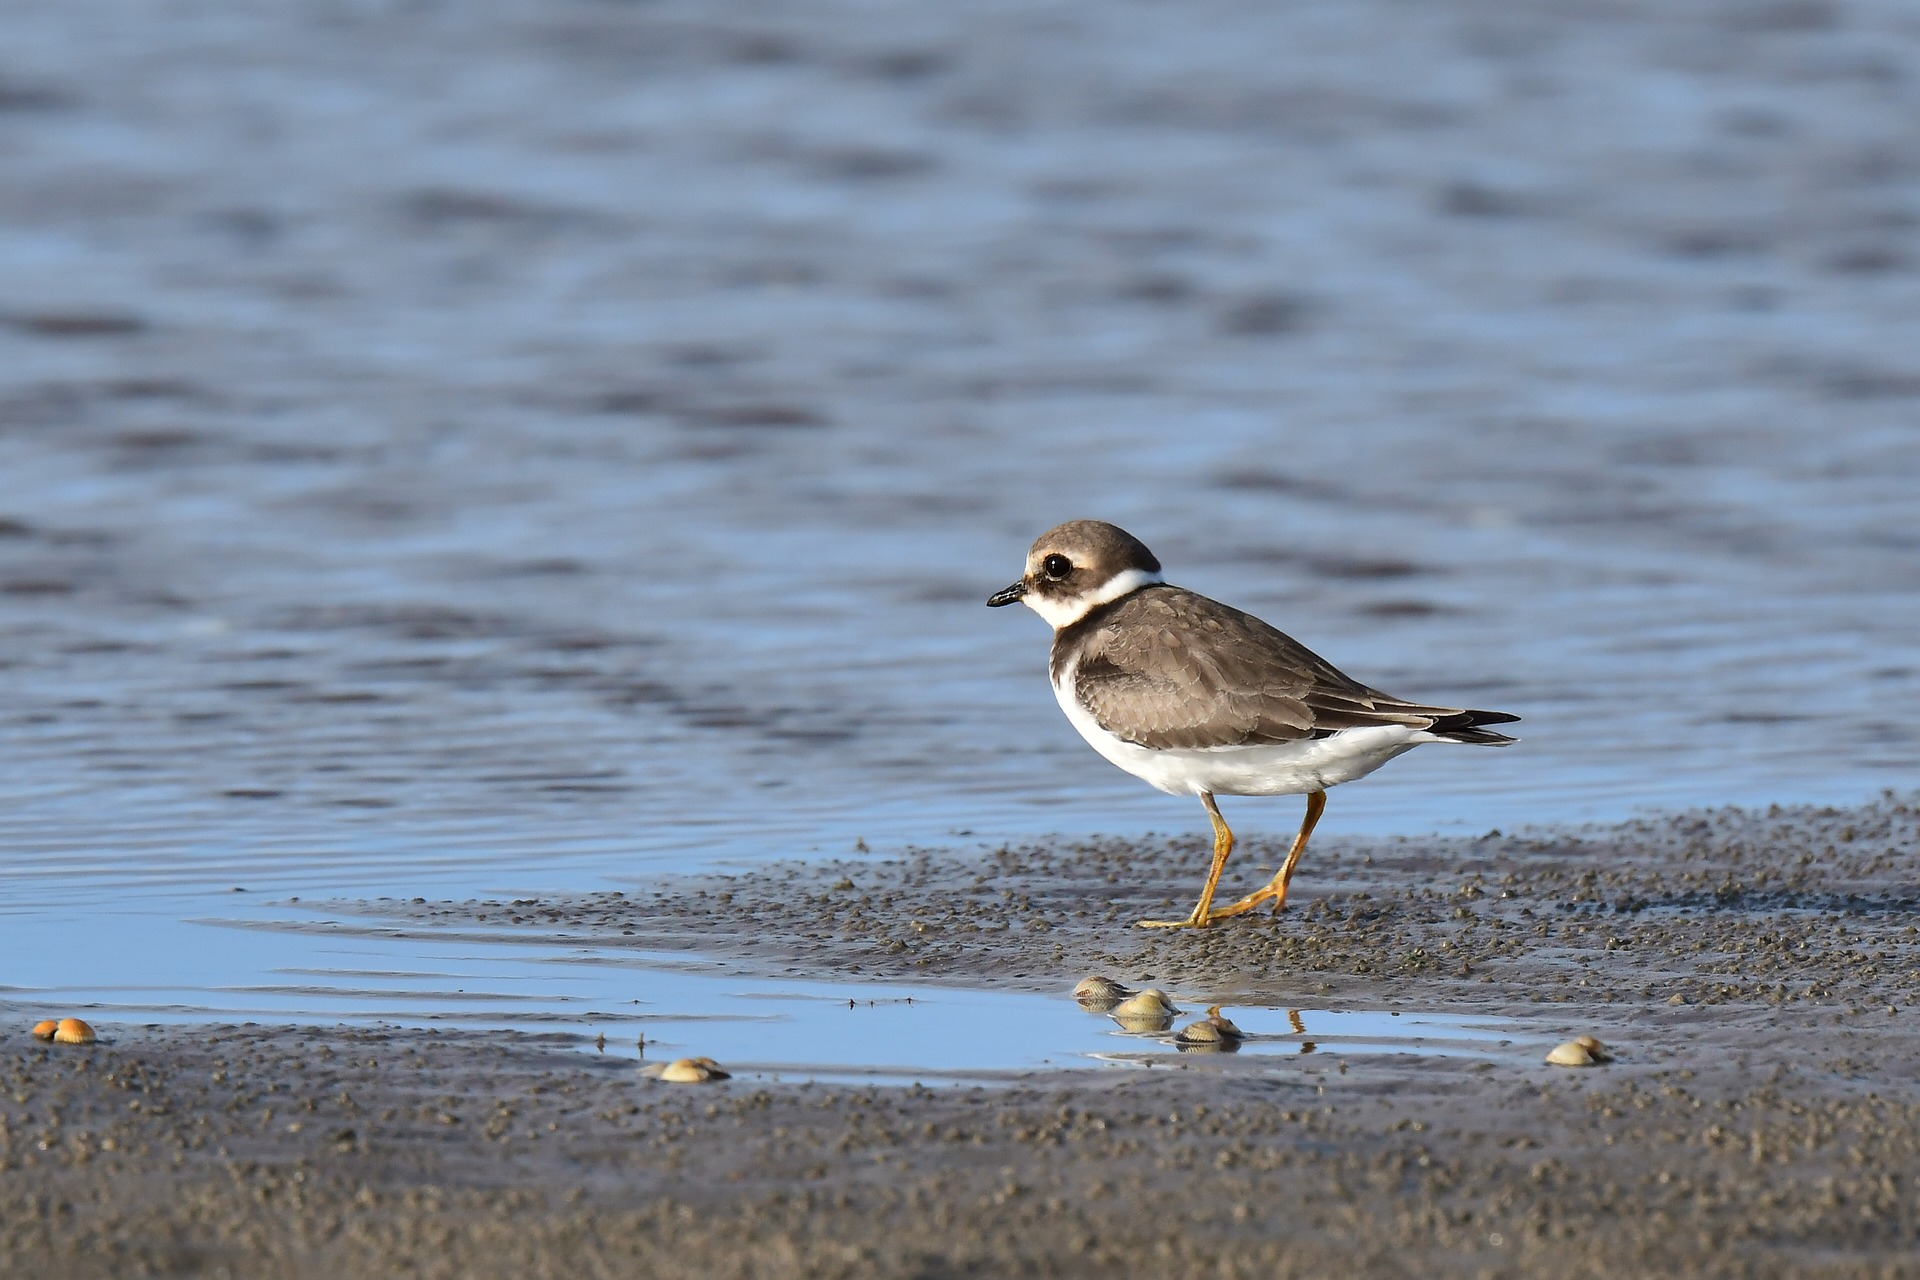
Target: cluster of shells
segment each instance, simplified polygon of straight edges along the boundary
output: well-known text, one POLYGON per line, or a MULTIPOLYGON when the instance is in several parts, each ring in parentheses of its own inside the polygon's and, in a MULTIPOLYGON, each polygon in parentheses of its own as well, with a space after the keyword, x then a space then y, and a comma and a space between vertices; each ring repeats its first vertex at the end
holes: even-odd
POLYGON ((1082 980, 1075 988, 1074 997, 1081 1007, 1090 1011, 1108 1014, 1126 1030, 1139 1033, 1166 1031, 1179 1011, 1165 992, 1157 988, 1135 991, 1109 978, 1095 975, 1082 980))
POLYGON ((94 1043, 97 1035, 89 1024, 78 1018, 68 1017, 60 1020, 44 1020, 35 1025, 31 1034, 41 1040, 64 1044, 82 1045, 94 1043))
MULTIPOLYGON (((1135 991, 1110 978, 1094 974, 1082 980, 1074 990, 1074 998, 1084 1009, 1109 1015, 1125 1030, 1137 1034, 1153 1034, 1168 1031, 1180 1010, 1165 992, 1157 988, 1135 991)), ((1175 1045, 1183 1050, 1226 1052, 1237 1050, 1245 1034, 1220 1013, 1220 1006, 1212 1006, 1207 1017, 1181 1028, 1173 1037, 1175 1045)))
MULTIPOLYGON (((1085 1010, 1109 1014, 1125 1031, 1141 1034, 1155 1034, 1169 1030, 1179 1010, 1165 992, 1153 987, 1137 992, 1110 978, 1094 974, 1082 980, 1074 989, 1074 998, 1085 1010)), ((1246 1035, 1221 1013, 1221 1005, 1209 1007, 1207 1017, 1181 1028, 1173 1037, 1173 1043, 1183 1051, 1233 1052, 1239 1048, 1246 1035)), ((1613 1055, 1601 1041, 1592 1035, 1583 1035, 1552 1048, 1545 1060, 1551 1065, 1571 1067, 1592 1066, 1612 1061, 1613 1055)), ((1305 1031, 1296 1014, 1292 1015, 1295 1032, 1305 1031)), ((1312 1052, 1311 1043, 1302 1046, 1302 1052, 1312 1052)))

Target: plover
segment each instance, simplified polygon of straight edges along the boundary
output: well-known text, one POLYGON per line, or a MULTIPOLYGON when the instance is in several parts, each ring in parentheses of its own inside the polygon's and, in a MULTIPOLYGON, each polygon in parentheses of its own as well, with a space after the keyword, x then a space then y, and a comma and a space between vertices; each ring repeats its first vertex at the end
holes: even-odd
POLYGON ((1078 519, 1050 529, 1031 546, 1022 579, 986 600, 993 607, 1024 602, 1054 628, 1050 673, 1055 696, 1071 724, 1105 759, 1166 793, 1199 796, 1214 829, 1212 864, 1197 904, 1184 921, 1139 921, 1141 927, 1203 927, 1272 901, 1276 914, 1332 786, 1362 777, 1415 746, 1434 741, 1503 747, 1516 740, 1484 727, 1520 719, 1508 713, 1432 706, 1394 697, 1355 681, 1284 633, 1247 613, 1163 581, 1160 562, 1140 540, 1110 523, 1078 519), (1282 866, 1267 885, 1217 911, 1211 902, 1235 840, 1214 799, 1218 795, 1307 795, 1306 814, 1282 866))

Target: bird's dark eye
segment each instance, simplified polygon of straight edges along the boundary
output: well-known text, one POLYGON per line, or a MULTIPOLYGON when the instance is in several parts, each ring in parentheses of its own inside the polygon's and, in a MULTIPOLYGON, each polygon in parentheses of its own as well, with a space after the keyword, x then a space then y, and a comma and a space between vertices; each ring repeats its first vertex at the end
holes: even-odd
POLYGON ((1042 572, 1050 579, 1056 580, 1065 579, 1073 570, 1073 564, 1068 558, 1056 553, 1047 555, 1042 562, 1042 572))

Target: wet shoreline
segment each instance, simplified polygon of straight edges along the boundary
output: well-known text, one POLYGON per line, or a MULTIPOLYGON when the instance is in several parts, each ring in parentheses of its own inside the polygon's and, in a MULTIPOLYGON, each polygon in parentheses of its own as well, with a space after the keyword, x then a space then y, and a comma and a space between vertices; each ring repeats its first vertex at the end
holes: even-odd
POLYGON ((1411 1256, 1431 1275, 1642 1273, 1914 1275, 1920 1087, 1912 1081, 1916 808, 1892 798, 1860 809, 1698 813, 1578 834, 1328 847, 1297 883, 1300 906, 1279 920, 1185 938, 1129 930, 1117 918, 1158 902, 1115 870, 1141 861, 1137 847, 1027 849, 977 861, 934 853, 677 882, 650 896, 411 906, 414 930, 500 926, 708 947, 769 974, 801 966, 849 977, 894 969, 930 982, 1043 986, 1086 966, 1255 1002, 1329 989, 1355 1005, 1512 1011, 1601 1034, 1619 1053, 1611 1065, 1575 1070, 1526 1061, 1330 1052, 1252 1062, 1241 1056, 1183 1056, 1171 1070, 1025 1071, 990 1088, 645 1080, 632 1053, 582 1053, 574 1037, 387 1028, 113 1027, 87 1050, 13 1039, 0 1059, 0 1265, 88 1277, 144 1269, 302 1276, 367 1270, 435 1275, 546 1275, 602 1266, 637 1275, 1092 1275, 1144 1264, 1166 1275, 1400 1275, 1411 1256), (964 904, 972 931, 887 934, 964 904), (844 898, 879 941, 804 935, 844 916, 844 898))
POLYGON ((1307 1058, 1286 1078, 1194 1067, 1180 1072, 1038 1075, 1005 1089, 942 1089, 647 1082, 630 1062, 601 1062, 524 1035, 245 1027, 125 1033, 84 1051, 10 1045, 0 1064, 12 1093, 0 1144, 0 1259, 10 1270, 82 1277, 139 1273, 558 1275, 603 1266, 638 1275, 1093 1275, 1145 1264, 1166 1275, 1398 1275, 1412 1258, 1430 1275, 1589 1273, 1909 1275, 1920 1214, 1911 1183, 1920 1100, 1905 1069, 1913 1039, 1879 1019, 1851 1020, 1812 1039, 1728 1025, 1698 1027, 1691 1067, 1621 1061, 1585 1072, 1435 1059, 1307 1058))
MULTIPOLYGON (((650 890, 513 899, 331 902, 326 910, 419 936, 592 940, 596 946, 734 958, 764 973, 996 985, 1028 990, 1064 990, 1085 972, 1187 989, 1197 998, 1306 1002, 1384 993, 1435 1008, 1462 1002, 1494 1014, 1554 1005, 1752 1004, 1807 1009, 1920 1005, 1920 973, 1907 959, 1920 900, 1910 869, 1920 838, 1920 813, 1911 800, 1891 796, 1867 807, 1700 811, 1562 832, 1316 844, 1301 866, 1289 911, 1230 920, 1203 931, 1137 930, 1132 921, 1187 909, 1206 857, 1198 838, 1147 843, 1116 840, 1011 846, 983 855, 926 850, 895 857, 774 862, 739 873, 666 879, 650 890)), ((1230 862, 1224 884, 1259 883, 1284 847, 1254 840, 1230 862)))

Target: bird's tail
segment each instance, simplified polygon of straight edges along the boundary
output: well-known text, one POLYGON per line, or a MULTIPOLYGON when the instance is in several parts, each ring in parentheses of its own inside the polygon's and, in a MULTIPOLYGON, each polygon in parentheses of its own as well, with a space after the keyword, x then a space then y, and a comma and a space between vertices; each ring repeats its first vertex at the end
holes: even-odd
POLYGON ((1462 710, 1437 717, 1426 730, 1438 738, 1465 744, 1496 746, 1506 746, 1518 740, 1514 737, 1487 729, 1486 725, 1518 722, 1520 717, 1508 713, 1480 710, 1462 710))

